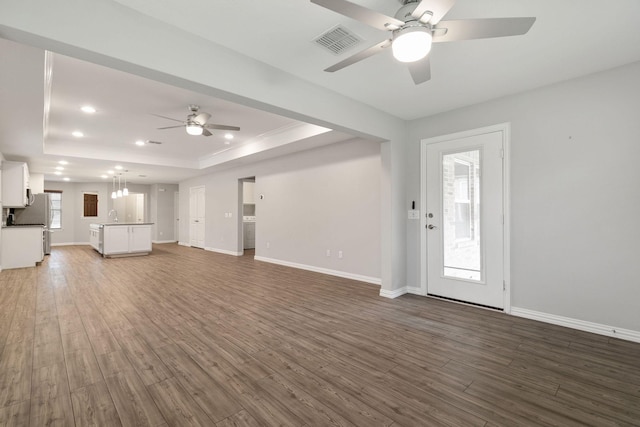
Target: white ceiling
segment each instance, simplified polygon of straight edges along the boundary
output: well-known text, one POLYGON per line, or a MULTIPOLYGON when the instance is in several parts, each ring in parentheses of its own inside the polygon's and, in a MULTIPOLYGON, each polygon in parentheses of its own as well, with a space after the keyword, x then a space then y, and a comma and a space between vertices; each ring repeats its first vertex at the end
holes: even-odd
MULTIPOLYGON (((445 19, 534 16, 538 19, 525 36, 434 44, 431 54, 432 80, 416 87, 406 69, 385 52, 332 74, 321 70, 366 47, 385 39, 387 34, 303 0, 252 0, 232 1, 190 0, 188 7, 176 0, 115 0, 128 8, 193 34, 402 119, 411 120, 611 68, 640 60, 640 28, 637 24, 640 8, 638 0, 617 0, 605 3, 594 0, 458 0, 445 19), (365 39, 363 43, 336 57, 311 41, 339 23, 365 39)), ((172 183, 217 169, 347 139, 348 135, 53 53, 51 91, 43 90, 45 55, 43 50, 0 39, 0 146, 0 150, 8 159, 29 160, 32 172, 43 173, 47 179, 62 179, 52 174, 59 159, 70 163, 64 172, 73 181, 94 181, 118 163, 128 170, 135 183, 172 183), (186 119, 188 104, 196 104, 213 116, 210 122, 240 126, 231 145, 225 145, 222 130, 209 137, 188 137, 183 129, 156 130, 174 123, 151 114, 186 119), (79 106, 89 103, 98 109, 91 117, 80 112, 79 106), (134 146, 137 139, 160 141, 163 145, 134 146), (69 134, 74 130, 82 130, 86 136, 78 140, 69 134), (47 124, 43 126, 43 111, 47 111, 47 124)), ((353 0, 354 2, 392 16, 401 4, 396 0, 353 0)))
MULTIPOLYGON (((306 0, 251 0, 229 1, 190 0, 188 6, 177 1, 116 0, 121 4, 214 42, 406 120, 419 118, 626 64, 640 60, 640 2, 636 0, 617 0, 606 2, 599 0, 458 0, 444 19, 507 17, 537 17, 532 29, 525 36, 434 44, 430 54, 432 71, 430 81, 416 87, 404 65, 393 60, 390 50, 334 73, 326 73, 322 70, 358 51, 388 38, 388 34, 323 8, 306 0), (340 23, 362 37, 365 42, 337 57, 314 44, 311 40, 340 23)), ((392 17, 401 4, 398 0, 350 0, 392 17)))

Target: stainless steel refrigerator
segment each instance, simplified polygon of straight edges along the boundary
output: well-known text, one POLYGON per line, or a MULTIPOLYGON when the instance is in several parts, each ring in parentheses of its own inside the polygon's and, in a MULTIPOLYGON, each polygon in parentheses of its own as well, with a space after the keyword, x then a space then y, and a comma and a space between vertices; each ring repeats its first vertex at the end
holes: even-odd
POLYGON ((50 229, 52 218, 50 195, 45 193, 34 195, 34 200, 32 204, 24 208, 14 208, 14 225, 44 225, 43 248, 45 254, 50 254, 51 250, 51 229, 50 229))

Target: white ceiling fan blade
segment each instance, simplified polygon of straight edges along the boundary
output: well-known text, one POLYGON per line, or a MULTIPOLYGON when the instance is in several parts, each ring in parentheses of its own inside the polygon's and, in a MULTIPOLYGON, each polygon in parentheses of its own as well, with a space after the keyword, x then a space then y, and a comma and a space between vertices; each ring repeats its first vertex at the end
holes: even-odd
POLYGON ((208 125, 204 126, 205 128, 212 129, 220 130, 239 131, 241 127, 224 125, 214 124, 206 124, 208 125))
POLYGON ((332 66, 324 70, 326 72, 333 72, 337 71, 362 60, 374 55, 380 52, 385 48, 391 45, 391 40, 384 40, 384 41, 364 50, 359 52, 332 66))
POLYGON ((429 56, 421 60, 407 64, 411 75, 415 84, 417 85, 425 82, 430 80, 431 76, 429 56))
POLYGON ((207 122, 206 121, 210 119, 211 115, 207 113, 201 113, 192 119, 193 122, 199 124, 199 125, 203 125, 207 122))
POLYGON ((434 25, 438 23, 455 4, 455 0, 422 0, 413 12, 412 15, 414 18, 419 19, 423 16, 425 12, 429 11, 432 15, 430 19, 426 20, 426 18, 423 22, 428 22, 434 25))
POLYGON ((150 113, 151 115, 162 118, 178 122, 184 123, 184 121, 160 115, 156 114, 150 113))
POLYGON ((404 23, 404 22, 389 16, 376 12, 372 10, 345 0, 311 0, 311 2, 331 10, 364 23, 378 29, 385 30, 400 28, 404 23))
POLYGON ((184 127, 184 123, 183 125, 173 126, 157 128, 158 130, 162 130, 175 128, 179 128, 184 127))
POLYGON ((203 136, 207 136, 207 137, 212 135, 212 133, 205 128, 203 128, 202 136, 203 134, 203 136))
POLYGON ((434 27, 433 36, 433 42, 444 42, 475 39, 499 37, 519 35, 527 33, 535 21, 536 17, 519 17, 517 18, 494 18, 442 21, 434 27))

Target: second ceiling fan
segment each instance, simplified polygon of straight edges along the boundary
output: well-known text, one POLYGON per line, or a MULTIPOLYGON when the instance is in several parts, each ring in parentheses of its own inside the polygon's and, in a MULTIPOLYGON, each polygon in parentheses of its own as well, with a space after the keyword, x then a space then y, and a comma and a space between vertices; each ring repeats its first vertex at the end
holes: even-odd
POLYGON ((334 72, 374 55, 391 45, 394 57, 399 61, 407 63, 411 75, 416 85, 430 80, 431 76, 429 56, 432 42, 444 42, 521 35, 527 33, 535 21, 535 17, 497 18, 473 19, 441 21, 454 4, 456 0, 400 0, 401 5, 394 18, 345 0, 310 0, 314 3, 378 29, 391 32, 391 37, 351 56, 323 71, 334 72))
POLYGON ((190 113, 185 121, 172 118, 155 114, 155 116, 182 123, 180 125, 157 128, 160 130, 185 127, 186 132, 190 135, 199 136, 197 135, 210 136, 213 134, 208 129, 238 131, 241 129, 236 126, 223 125, 217 124, 208 124, 207 121, 211 118, 211 114, 204 112, 198 114, 199 106, 195 105, 189 105, 189 109, 190 113))

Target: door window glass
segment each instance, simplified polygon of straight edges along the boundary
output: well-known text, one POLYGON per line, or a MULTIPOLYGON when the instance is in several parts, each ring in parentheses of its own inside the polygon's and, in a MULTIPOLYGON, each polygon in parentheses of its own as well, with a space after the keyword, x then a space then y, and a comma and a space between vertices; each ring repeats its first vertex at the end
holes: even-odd
POLYGON ((444 155, 442 162, 442 170, 443 244, 443 270, 444 276, 478 281, 482 280, 481 262, 482 258, 480 211, 481 207, 480 192, 480 149, 444 155))

